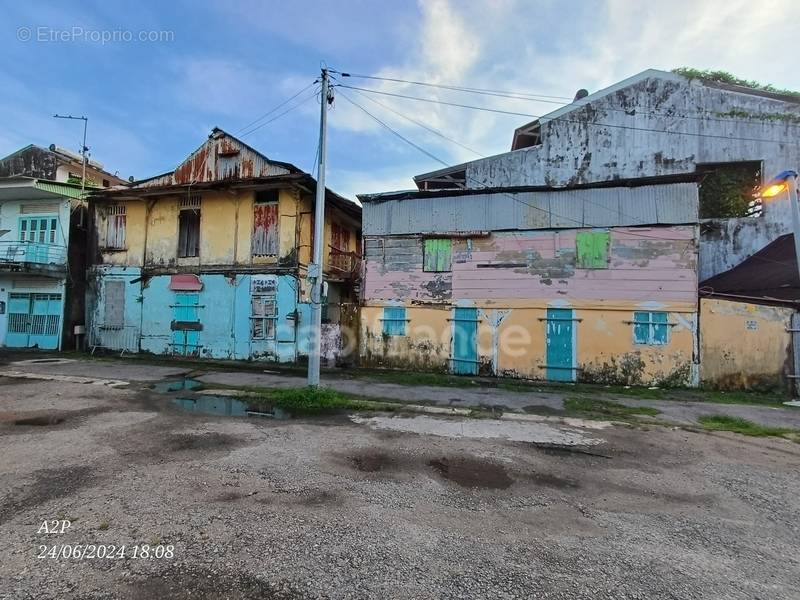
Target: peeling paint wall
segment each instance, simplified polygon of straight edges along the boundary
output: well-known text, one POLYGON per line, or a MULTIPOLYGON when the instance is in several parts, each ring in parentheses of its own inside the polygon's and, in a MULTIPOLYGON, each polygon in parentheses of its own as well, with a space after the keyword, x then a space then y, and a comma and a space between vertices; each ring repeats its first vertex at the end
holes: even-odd
MULTIPOLYGON (((303 328, 308 326, 310 319, 309 305, 297 301, 297 279, 292 275, 247 274, 231 275, 206 274, 198 276, 203 289, 198 291, 197 317, 200 323, 198 331, 199 356, 220 359, 260 359, 287 362, 308 351, 303 328), (274 333, 264 339, 254 339, 251 328, 252 307, 251 302, 253 278, 272 278, 275 282, 276 315, 274 333)), ((170 288, 171 275, 159 275, 142 279, 142 271, 137 267, 100 266, 90 272, 89 320, 91 324, 90 339, 96 346, 114 350, 160 354, 181 353, 174 345, 173 326, 176 291, 170 288), (111 325, 106 315, 105 286, 114 281, 124 282, 123 323, 111 325)))
MULTIPOLYGON (((541 119, 542 144, 466 163, 466 187, 504 187, 524 185, 564 186, 592 182, 694 172, 698 164, 737 161, 763 161, 765 177, 770 177, 785 169, 800 164, 800 147, 795 141, 800 135, 800 105, 758 95, 730 91, 668 73, 660 73, 629 85, 621 84, 620 88, 554 120, 541 119), (795 119, 779 119, 776 115, 795 115, 795 119)), ((766 213, 775 213, 774 221, 789 220, 788 207, 784 201, 766 207, 766 213)))
POLYGON ((727 300, 705 298, 700 300, 700 346, 701 360, 700 375, 702 384, 711 387, 725 389, 748 389, 771 390, 789 389, 790 382, 787 376, 792 374, 792 349, 790 328, 793 309, 789 308, 765 306, 727 300))
POLYGON ((697 226, 685 226, 506 232, 498 231, 472 237, 453 237, 451 270, 443 272, 424 272, 424 236, 366 236, 365 245, 364 305, 361 312, 361 362, 382 367, 449 371, 453 338, 452 307, 471 306, 478 308, 477 357, 480 373, 539 379, 546 377, 546 320, 548 307, 566 307, 575 310, 575 364, 578 380, 621 383, 654 383, 690 385, 696 383, 695 340, 697 301, 697 226), (606 268, 578 268, 576 252, 578 232, 608 232, 610 240, 606 268), (667 312, 669 332, 666 345, 636 344, 633 328, 634 312, 667 312), (407 323, 406 335, 387 335, 383 326, 384 307, 405 306, 407 323))
POLYGON ((608 269, 585 269, 576 267, 576 230, 553 231, 495 232, 483 237, 453 238, 452 270, 447 272, 423 272, 423 238, 419 236, 365 237, 365 256, 364 295, 367 300, 408 300, 414 302, 448 302, 454 299, 496 299, 513 298, 582 300, 586 299, 679 302, 695 303, 696 297, 697 273, 696 227, 692 226, 637 228, 618 227, 609 229, 611 239, 608 269))
MULTIPOLYGON (((635 345, 632 323, 634 312, 651 308, 647 303, 586 301, 569 303, 576 317, 575 354, 578 380, 601 383, 694 385, 694 345, 696 314, 694 305, 677 303, 661 306, 668 314, 670 331, 667 344, 662 346, 635 345)), ((535 379, 546 378, 546 314, 551 302, 507 299, 500 301, 480 301, 473 304, 480 309, 476 343, 480 374, 535 379), (505 316, 497 320, 498 312, 505 316)), ((422 306, 406 302, 407 336, 388 336, 383 333, 383 308, 394 303, 371 303, 361 308, 361 359, 363 364, 378 367, 446 372, 450 370, 452 335, 452 305, 422 306)))
POLYGON ((791 220, 784 222, 778 222, 762 218, 747 217, 743 218, 704 220, 701 225, 699 276, 700 282, 733 268, 786 233, 791 233, 791 220))
MULTIPOLYGON (((310 261, 311 255, 313 201, 291 189, 281 189, 279 193, 277 211, 278 255, 256 255, 252 254, 251 239, 254 227, 255 193, 242 191, 204 191, 200 196, 200 252, 197 258, 178 258, 179 196, 173 194, 118 202, 126 207, 126 239, 124 248, 108 248, 106 238, 109 211, 106 204, 94 204, 95 220, 94 234, 100 250, 102 264, 163 268, 182 267, 268 265, 286 267, 304 267, 310 261)), ((330 241, 332 225, 348 230, 347 251, 356 252, 360 224, 334 207, 330 207, 326 215, 325 236, 330 241)), ((324 252, 324 268, 329 271, 329 252, 324 252)))

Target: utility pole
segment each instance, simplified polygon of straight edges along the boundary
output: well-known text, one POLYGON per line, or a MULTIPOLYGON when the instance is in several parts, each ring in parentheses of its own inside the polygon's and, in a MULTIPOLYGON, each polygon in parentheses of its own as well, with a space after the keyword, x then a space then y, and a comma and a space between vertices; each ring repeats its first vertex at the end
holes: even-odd
POLYGON ((310 346, 308 366, 308 385, 313 388, 319 385, 320 375, 321 331, 323 291, 323 268, 325 201, 326 140, 327 136, 327 109, 329 101, 329 77, 327 68, 322 68, 321 75, 321 103, 319 149, 319 164, 316 188, 313 251, 312 263, 308 266, 308 278, 312 284, 311 299, 311 327, 310 346))
POLYGON ((86 170, 87 164, 87 155, 88 149, 86 143, 88 120, 87 116, 76 117, 69 115, 62 115, 54 114, 54 118, 77 120, 81 120, 84 122, 83 139, 81 148, 82 164, 81 191, 81 198, 83 198, 85 191, 86 170))

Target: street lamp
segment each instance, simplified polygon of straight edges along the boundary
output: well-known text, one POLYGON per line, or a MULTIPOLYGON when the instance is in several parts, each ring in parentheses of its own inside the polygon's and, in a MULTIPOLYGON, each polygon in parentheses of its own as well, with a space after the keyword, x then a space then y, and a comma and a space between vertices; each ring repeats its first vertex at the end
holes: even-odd
POLYGON ((786 192, 788 195, 792 217, 794 244, 798 271, 800 274, 800 206, 798 206, 798 199, 797 184, 798 172, 791 170, 785 170, 779 174, 770 182, 763 186, 760 195, 762 199, 776 198, 786 192))
MULTIPOLYGON (((792 217, 794 244, 798 271, 800 274, 800 206, 798 206, 798 195, 797 186, 798 172, 791 170, 787 170, 782 172, 771 181, 764 186, 761 191, 761 198, 766 199, 775 198, 782 195, 785 192, 788 196, 792 217)), ((800 401, 796 400, 792 400, 783 403, 792 406, 800 406, 800 401)), ((792 326, 793 336, 796 327, 793 320, 793 328, 792 326)), ((798 364, 797 359, 794 364, 798 364)))

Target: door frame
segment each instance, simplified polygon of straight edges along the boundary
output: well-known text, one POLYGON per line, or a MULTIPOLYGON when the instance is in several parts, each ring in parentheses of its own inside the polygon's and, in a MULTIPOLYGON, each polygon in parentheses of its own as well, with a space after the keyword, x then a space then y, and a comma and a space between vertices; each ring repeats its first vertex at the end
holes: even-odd
POLYGON ((469 306, 454 306, 452 310, 452 317, 449 319, 452 323, 450 351, 450 372, 454 374, 463 375, 477 375, 479 371, 478 342, 478 327, 480 320, 480 314, 477 307, 469 306), (472 341, 474 352, 474 359, 456 358, 456 334, 459 322, 474 323, 474 338, 472 341), (460 310, 467 310, 474 311, 474 319, 457 318, 456 313, 460 310), (461 372, 456 370, 456 362, 461 363, 472 363, 473 366, 470 372, 465 371, 461 372))
POLYGON ((549 381, 568 381, 575 382, 577 379, 577 324, 583 319, 576 317, 576 310, 570 306, 556 306, 548 306, 544 317, 539 319, 544 322, 545 362, 543 368, 545 372, 545 379, 549 381), (548 342, 549 324, 554 321, 568 321, 572 323, 571 328, 571 367, 566 367, 556 366, 548 364, 548 342), (568 379, 551 379, 549 376, 550 369, 559 370, 570 370, 570 375, 568 379), (557 310, 570 311, 570 317, 567 319, 556 319, 550 317, 550 310, 557 310))

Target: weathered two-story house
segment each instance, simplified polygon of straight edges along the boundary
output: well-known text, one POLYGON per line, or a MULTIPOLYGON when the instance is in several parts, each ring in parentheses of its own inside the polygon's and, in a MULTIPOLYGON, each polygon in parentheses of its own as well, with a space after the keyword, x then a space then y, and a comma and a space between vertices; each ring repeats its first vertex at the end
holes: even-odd
POLYGON ((0 179, 0 346, 15 348, 59 349, 72 346, 74 327, 84 323, 83 313, 85 254, 85 204, 81 199, 80 185, 70 184, 19 176, 0 179))
MULTIPOLYGON (((214 129, 206 141, 172 172, 92 195, 93 266, 89 270, 88 310, 92 346, 127 351, 223 358, 293 361, 307 353, 310 295, 305 278, 312 248, 315 179, 293 165, 272 160, 220 129, 214 129)), ((327 284, 325 337, 331 354, 338 352, 342 320, 355 319, 355 295, 360 263, 361 207, 326 189, 326 214, 323 270, 327 284)))
POLYGON ((551 380, 641 383, 662 382, 690 384, 696 381, 697 257, 698 248, 697 185, 689 177, 553 188, 417 191, 359 196, 364 206, 364 297, 361 312, 361 359, 367 365, 426 370, 447 370, 459 374, 489 374, 551 380))

